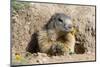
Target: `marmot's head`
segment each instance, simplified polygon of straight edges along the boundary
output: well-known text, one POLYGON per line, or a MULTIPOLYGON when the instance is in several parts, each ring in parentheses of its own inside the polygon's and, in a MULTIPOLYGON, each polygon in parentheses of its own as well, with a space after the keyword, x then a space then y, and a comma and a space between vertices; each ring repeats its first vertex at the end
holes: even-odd
POLYGON ((73 24, 70 17, 62 13, 57 13, 53 15, 50 20, 48 24, 47 23, 47 28, 50 29, 54 29, 55 27, 55 29, 60 31, 69 32, 73 30, 73 24))

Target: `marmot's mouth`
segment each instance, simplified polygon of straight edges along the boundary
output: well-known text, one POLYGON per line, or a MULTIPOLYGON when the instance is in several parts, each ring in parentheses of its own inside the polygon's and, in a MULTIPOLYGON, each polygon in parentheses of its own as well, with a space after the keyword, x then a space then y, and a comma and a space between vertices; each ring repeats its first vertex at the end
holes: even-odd
POLYGON ((74 30, 72 29, 65 29, 65 32, 72 32, 74 30))

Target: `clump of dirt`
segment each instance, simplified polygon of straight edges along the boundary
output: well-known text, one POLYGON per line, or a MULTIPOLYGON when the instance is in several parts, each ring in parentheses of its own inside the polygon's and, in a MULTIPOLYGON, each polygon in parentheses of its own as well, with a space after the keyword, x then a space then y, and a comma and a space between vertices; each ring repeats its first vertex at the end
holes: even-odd
MULTIPOLYGON (((93 6, 84 6, 72 5, 54 4, 36 3, 29 3, 29 6, 16 11, 17 10, 12 10, 12 14, 11 19, 12 17, 11 23, 11 27, 12 33, 11 31, 12 40, 11 38, 12 44, 12 58, 16 56, 13 54, 17 53, 21 54, 27 60, 27 64, 34 64, 51 63, 67 62, 80 61, 84 61, 95 60, 95 43, 96 35, 95 30, 96 32, 95 25, 95 7, 93 6), (74 24, 77 29, 76 35, 76 41, 75 50, 76 54, 72 55, 64 56, 57 56, 49 57, 45 54, 44 53, 40 53, 36 56, 34 56, 34 52, 38 52, 39 51, 38 46, 38 41, 35 39, 37 36, 36 32, 42 28, 48 21, 53 14, 55 14, 56 13, 63 13, 69 16, 71 16, 72 20, 74 24), (32 56, 27 57, 25 56, 27 52, 27 51, 33 53, 32 56)), ((21 2, 18 3, 22 4, 21 2)))

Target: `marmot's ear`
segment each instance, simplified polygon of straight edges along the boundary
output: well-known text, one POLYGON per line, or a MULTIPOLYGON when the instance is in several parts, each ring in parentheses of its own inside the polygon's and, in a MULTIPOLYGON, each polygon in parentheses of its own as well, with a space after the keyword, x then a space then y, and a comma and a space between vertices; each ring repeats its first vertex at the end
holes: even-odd
POLYGON ((47 28, 50 29, 54 29, 55 28, 55 24, 56 18, 57 17, 55 13, 54 15, 50 16, 52 17, 50 18, 48 23, 47 24, 47 28))
POLYGON ((46 25, 46 29, 54 29, 55 27, 55 16, 54 15, 52 16, 51 17, 46 25))

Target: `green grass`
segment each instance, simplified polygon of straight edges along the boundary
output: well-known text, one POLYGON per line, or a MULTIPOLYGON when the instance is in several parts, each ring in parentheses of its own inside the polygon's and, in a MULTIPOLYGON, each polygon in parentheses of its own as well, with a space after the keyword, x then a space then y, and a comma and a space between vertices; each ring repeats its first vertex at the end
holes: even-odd
POLYGON ((17 11, 24 8, 29 7, 29 3, 25 2, 20 2, 16 0, 12 0, 11 2, 12 8, 13 10, 17 11))

